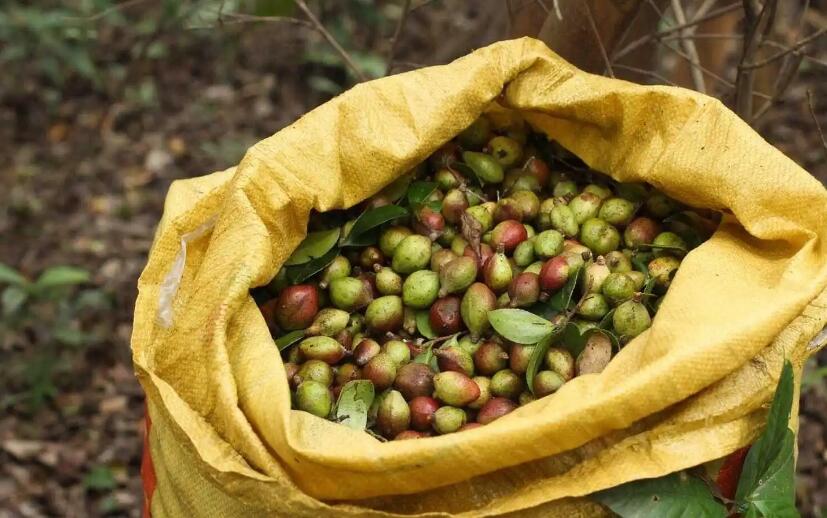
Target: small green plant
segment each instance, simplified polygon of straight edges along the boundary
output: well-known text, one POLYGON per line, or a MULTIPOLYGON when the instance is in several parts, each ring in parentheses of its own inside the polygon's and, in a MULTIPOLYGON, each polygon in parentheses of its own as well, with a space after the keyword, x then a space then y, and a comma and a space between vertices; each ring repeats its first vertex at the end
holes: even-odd
POLYGON ((94 340, 94 336, 82 329, 82 318, 90 311, 99 311, 109 307, 109 297, 97 289, 78 290, 78 286, 87 283, 90 277, 86 270, 70 266, 57 266, 46 269, 34 280, 30 280, 13 268, 0 263, 0 342, 4 347, 20 349, 10 367, 11 376, 6 380, 11 386, 6 391, 8 395, 0 399, 0 409, 22 402, 32 410, 37 410, 47 401, 56 395, 55 374, 67 365, 68 352, 82 349, 94 340))
POLYGON ((794 394, 794 378, 791 364, 786 360, 768 415, 767 425, 763 433, 749 449, 742 468, 733 500, 714 494, 710 482, 683 471, 658 478, 635 481, 596 493, 595 498, 623 518, 659 516, 674 516, 723 517, 735 514, 749 518, 768 517, 794 517, 798 515, 795 505, 795 491, 794 480, 795 468, 794 449, 795 435, 788 425, 794 394))

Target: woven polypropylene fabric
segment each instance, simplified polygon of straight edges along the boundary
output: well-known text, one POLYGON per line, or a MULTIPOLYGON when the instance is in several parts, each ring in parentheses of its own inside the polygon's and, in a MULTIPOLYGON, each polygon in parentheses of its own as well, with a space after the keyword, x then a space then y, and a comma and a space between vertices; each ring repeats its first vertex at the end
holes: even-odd
POLYGON ((810 351, 806 345, 827 320, 827 190, 714 99, 683 89, 641 86, 579 72, 536 40, 524 39, 492 44, 446 66, 428 68, 359 85, 252 148, 236 169, 173 184, 147 266, 140 279, 133 338, 134 364, 147 395, 153 423, 149 443, 158 480, 151 507, 155 516, 263 514, 292 516, 413 514, 428 516, 503 514, 543 506, 541 515, 593 516, 595 505, 573 498, 633 479, 663 474, 727 454, 754 439, 785 356, 799 367, 810 351), (421 161, 478 117, 495 99, 571 150, 590 166, 622 181, 646 181, 687 204, 726 212, 716 235, 687 256, 650 330, 629 343, 601 374, 576 377, 553 396, 540 399, 483 428, 424 440, 381 443, 368 435, 291 409, 283 364, 248 289, 265 284, 304 237, 309 212, 351 207, 421 161))

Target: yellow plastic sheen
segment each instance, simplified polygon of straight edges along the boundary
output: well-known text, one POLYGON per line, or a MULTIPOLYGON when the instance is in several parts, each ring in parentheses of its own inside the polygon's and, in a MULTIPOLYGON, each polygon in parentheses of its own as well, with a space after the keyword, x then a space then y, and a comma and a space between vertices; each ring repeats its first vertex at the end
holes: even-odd
POLYGON ((491 516, 596 516, 605 511, 582 496, 631 480, 657 476, 724 456, 753 440, 759 433, 785 356, 793 361, 797 372, 814 347, 807 344, 827 323, 827 192, 816 180, 764 140, 718 101, 685 89, 633 84, 580 72, 536 40, 526 38, 493 44, 454 62, 360 84, 251 148, 236 169, 174 183, 139 288, 132 341, 135 370, 147 394, 152 426, 149 441, 158 481, 150 506, 154 516, 491 516), (467 432, 425 439, 382 443, 367 434, 292 409, 283 364, 249 290, 267 283, 305 235, 309 211, 350 208, 417 164, 476 119, 494 101, 512 109, 595 168, 621 181, 646 181, 688 205, 725 211, 723 222, 712 238, 687 256, 650 330, 628 344, 601 374, 576 377, 554 395, 540 399, 487 426, 467 432))

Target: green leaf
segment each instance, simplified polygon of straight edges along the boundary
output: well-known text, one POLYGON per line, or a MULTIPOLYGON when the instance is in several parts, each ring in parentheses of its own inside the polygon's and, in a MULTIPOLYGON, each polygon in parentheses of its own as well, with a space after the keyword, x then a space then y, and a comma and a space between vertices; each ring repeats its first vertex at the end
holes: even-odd
POLYGON ((395 202, 401 199, 406 193, 413 178, 413 174, 409 173, 398 178, 381 190, 378 196, 386 198, 389 202, 395 202))
POLYGON ((613 316, 615 312, 615 308, 613 308, 599 321, 598 327, 605 330, 613 327, 613 316))
POLYGON ((429 310, 421 310, 416 312, 416 324, 418 332, 423 336, 428 339, 432 339, 437 336, 431 327, 430 323, 429 314, 429 310))
POLYGON ((598 333, 608 337, 616 351, 619 350, 619 341, 618 337, 608 330, 592 327, 581 329, 575 322, 568 322, 562 332, 561 341, 565 348, 576 358, 583 350, 588 339, 594 334, 598 333))
POLYGON ((288 281, 292 284, 297 284, 302 282, 321 271, 331 263, 338 254, 338 249, 334 247, 329 250, 326 254, 301 265, 289 267, 285 270, 288 281))
POLYGON ((539 342, 533 346, 530 358, 527 367, 526 374, 526 384, 533 395, 534 393, 533 384, 533 380, 543 363, 545 355, 556 336, 560 334, 562 329, 555 334, 550 334, 545 337, 539 342))
POLYGON ((116 487, 116 483, 111 469, 106 466, 96 466, 83 477, 83 485, 86 489, 98 491, 110 490, 116 487))
POLYGON ((375 390, 372 382, 365 380, 354 380, 345 384, 340 393, 336 407, 336 416, 338 421, 342 424, 356 430, 365 430, 368 418, 368 411, 375 397, 375 390))
POLYGON ((789 421, 794 394, 794 377, 791 363, 787 360, 784 365, 768 415, 766 429, 750 449, 744 462, 736 493, 737 507, 743 512, 753 508, 764 516, 777 516, 788 513, 789 508, 794 510, 795 495, 794 486, 794 460, 793 456, 794 436, 789 427, 789 421))
POLYGON ((698 478, 680 472, 670 474, 663 477, 635 481, 595 493, 593 497, 622 518, 648 518, 652 517, 667 518, 693 517, 722 518, 727 514, 724 506, 715 499, 706 484, 698 478))
POLYGON ((284 264, 286 266, 293 266, 303 264, 315 259, 323 256, 335 246, 338 240, 341 229, 339 227, 328 230, 313 232, 309 233, 306 237, 293 252, 284 264))
POLYGON ((28 292, 17 286, 8 286, 3 292, 0 301, 2 304, 3 314, 8 316, 17 312, 22 306, 28 298, 28 292))
POLYGON ((536 344, 552 333, 556 328, 551 322, 530 312, 520 309, 499 309, 488 312, 489 321, 498 334, 511 341, 522 344, 536 344))
POLYGON ((562 289, 555 293, 549 300, 549 306, 553 309, 560 312, 567 311, 572 307, 573 302, 572 297, 582 269, 582 268, 575 270, 574 275, 570 275, 562 289))
POLYGON ((449 168, 462 174, 466 178, 472 179, 477 185, 482 186, 484 184, 481 179, 477 176, 476 172, 468 165, 462 162, 452 162, 449 168))
POLYGON ((687 251, 685 247, 670 246, 666 245, 661 245, 641 243, 641 244, 636 245, 635 249, 650 250, 660 250, 675 251, 683 253, 686 253, 687 251))
POLYGON ((80 346, 89 341, 91 337, 87 334, 78 329, 66 326, 64 327, 59 327, 53 331, 53 338, 62 344, 76 347, 80 346))
POLYGON ((39 277, 34 284, 34 288, 38 290, 42 290, 56 287, 76 285, 88 282, 90 277, 89 272, 80 268, 69 266, 55 266, 44 271, 39 277))
POLYGON ((415 363, 420 363, 430 365, 434 357, 433 350, 433 344, 428 344, 423 350, 423 351, 416 355, 412 361, 415 363))
POLYGON ((647 264, 644 262, 640 256, 636 254, 632 254, 631 261, 637 270, 645 274, 647 281, 649 278, 649 273, 647 264))
POLYGON ((7 284, 19 286, 23 286, 29 283, 22 275, 12 268, 0 262, 0 284, 7 284))
POLYGON ((386 205, 366 211, 359 216, 355 222, 350 232, 342 242, 342 246, 354 246, 359 245, 358 238, 369 231, 385 223, 408 215, 409 211, 405 208, 397 205, 386 205))
POLYGON ((276 339, 275 343, 279 351, 285 350, 286 348, 302 339, 305 335, 305 330, 295 330, 276 339))
POLYGON ((425 201, 437 188, 438 184, 434 182, 428 182, 418 181, 411 184, 407 192, 407 197, 409 205, 413 208, 416 207, 421 206, 425 201))

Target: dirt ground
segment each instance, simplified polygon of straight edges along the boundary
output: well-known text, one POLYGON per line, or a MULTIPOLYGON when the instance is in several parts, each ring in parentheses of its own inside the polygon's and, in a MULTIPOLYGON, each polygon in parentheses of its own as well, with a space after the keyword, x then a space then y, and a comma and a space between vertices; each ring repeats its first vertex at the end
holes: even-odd
MULTIPOLYGON (((306 60, 306 32, 250 24, 241 29, 229 26, 207 37, 162 32, 167 54, 157 60, 135 60, 127 84, 152 84, 153 95, 130 94, 110 77, 104 93, 74 83, 66 84, 63 98, 54 106, 46 106, 38 94, 41 84, 27 76, 23 84, 0 92, 0 261, 32 277, 50 265, 79 265, 91 272, 90 286, 107 296, 109 305, 82 318, 92 337, 83 346, 59 349, 59 366, 54 370, 56 395, 35 411, 6 397, 0 405, 0 516, 140 516, 141 499, 140 465, 143 423, 143 395, 133 375, 129 345, 137 279, 145 263, 170 182, 204 174, 236 164, 249 145, 278 131, 331 96, 321 87, 309 87, 310 78, 323 76, 343 81, 344 69, 306 60)), ((786 97, 758 126, 764 137, 818 178, 827 181, 827 159, 806 100, 810 90, 822 128, 827 129, 827 67, 807 65, 786 97)), ((480 28, 493 26, 470 10, 456 17, 413 14, 397 53, 402 68, 447 61, 496 37, 480 28), (448 33, 475 28, 476 35, 439 53, 432 50, 448 33)), ((827 393, 823 378, 815 379, 803 392, 799 441, 798 480, 800 508, 806 516, 823 516, 827 509, 827 393)), ((0 340, 0 369, 15 369, 37 353, 38 339, 25 333, 0 340)), ((13 377, 0 380, 0 398, 27 389, 13 377)), ((809 53, 827 61, 827 41, 809 53)), ((822 351, 816 363, 827 366, 827 355, 822 351)))

